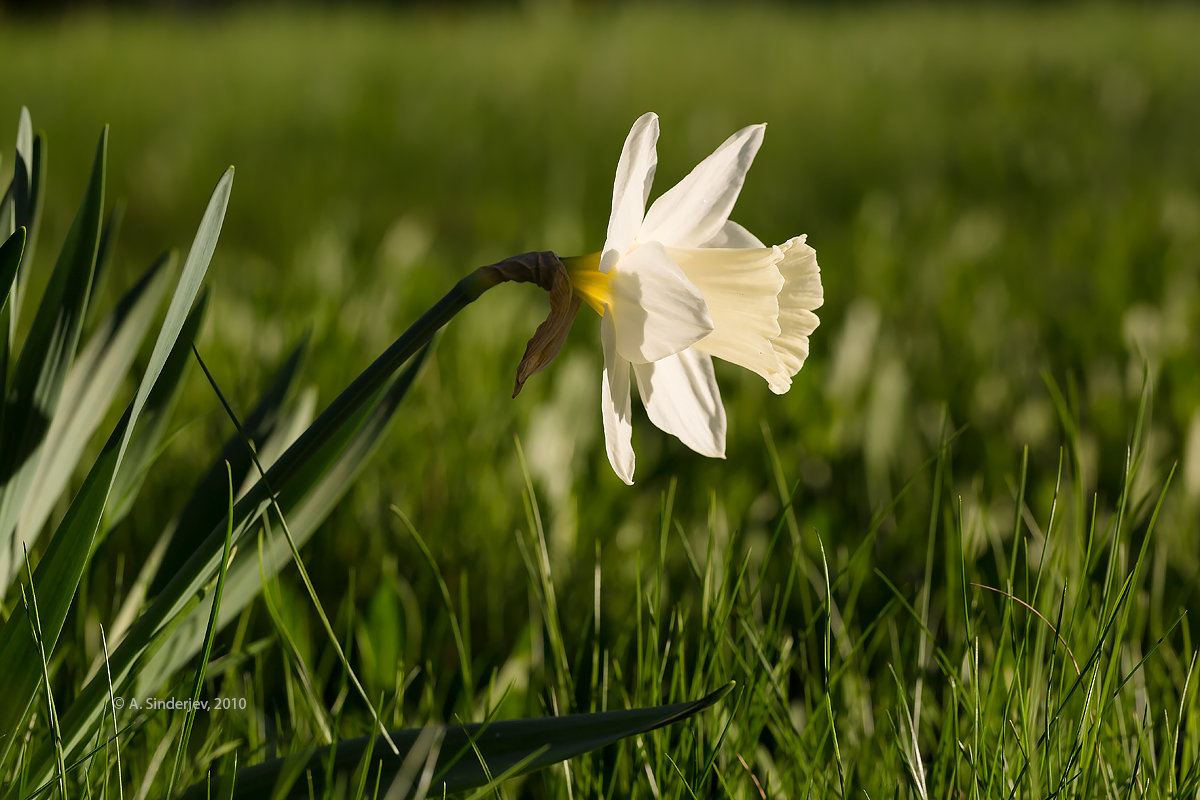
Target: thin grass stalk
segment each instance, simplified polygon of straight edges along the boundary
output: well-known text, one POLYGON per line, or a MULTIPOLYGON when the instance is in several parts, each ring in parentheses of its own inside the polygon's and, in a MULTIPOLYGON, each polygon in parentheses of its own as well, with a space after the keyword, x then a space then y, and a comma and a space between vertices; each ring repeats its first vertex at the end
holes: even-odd
POLYGON ((214 594, 202 653, 194 677, 191 695, 191 705, 186 713, 183 728, 176 751, 176 756, 168 784, 167 795, 171 796, 180 773, 188 744, 204 679, 216 632, 218 616, 231 554, 233 492, 232 473, 227 463, 228 489, 228 521, 220 569, 214 594))
POLYGON ((26 551, 24 562, 28 584, 22 586, 22 602, 31 621, 33 637, 39 654, 43 683, 46 692, 47 716, 53 741, 57 771, 56 780, 63 797, 67 797, 66 786, 66 766, 59 720, 55 705, 50 676, 50 672, 36 596, 32 573, 26 551))
MULTIPOLYGON (((292 554, 293 560, 315 610, 339 659, 359 694, 370 710, 375 725, 393 752, 397 751, 373 702, 351 666, 320 602, 302 559, 274 490, 251 442, 246 436, 243 426, 199 354, 198 350, 193 344, 193 353, 226 413, 249 449, 251 458, 279 521, 292 554)), ((233 515, 231 487, 231 505, 227 518, 226 559, 230 540, 232 536, 233 515)), ((226 562, 222 562, 222 584, 226 562)), ((215 619, 209 623, 215 626, 215 619)))

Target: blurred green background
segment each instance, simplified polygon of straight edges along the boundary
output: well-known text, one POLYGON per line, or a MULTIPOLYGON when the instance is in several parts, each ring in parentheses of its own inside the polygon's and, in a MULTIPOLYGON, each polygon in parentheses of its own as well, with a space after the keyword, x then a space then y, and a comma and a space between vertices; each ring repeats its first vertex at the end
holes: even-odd
MULTIPOLYGON (((758 547, 781 520, 765 431, 776 445, 810 556, 823 538, 835 573, 879 513, 938 446, 942 414, 963 431, 954 448, 954 486, 969 508, 963 527, 974 557, 1006 545, 1022 448, 1030 447, 1030 503, 1048 505, 1064 435, 1051 384, 1078 416, 1085 488, 1115 503, 1139 395, 1148 374, 1154 402, 1143 493, 1156 492, 1172 462, 1182 462, 1155 557, 1170 607, 1195 601, 1200 489, 1200 47, 1200 9, 1181 5, 783 7, 768 5, 607 7, 576 10, 533 4, 519 8, 239 10, 216 15, 158 16, 94 12, 1 21, 0 147, 9 154, 21 104, 49 136, 48 187, 38 266, 47 269, 71 219, 101 125, 112 124, 109 194, 129 205, 103 307, 165 246, 185 246, 221 169, 237 165, 233 198, 208 281, 215 294, 200 349, 243 414, 295 341, 312 334, 307 374, 324 404, 463 274, 528 249, 586 253, 602 246, 616 161, 627 127, 645 110, 662 117, 656 196, 743 124, 768 121, 766 140, 732 216, 769 243, 807 232, 821 263, 826 299, 809 361, 786 396, 773 396, 759 377, 722 363, 717 370, 729 415, 728 460, 706 461, 636 417, 637 486, 626 489, 608 468, 599 426, 599 321, 584 308, 560 359, 509 400, 523 344, 546 313, 546 298, 528 285, 499 287, 453 322, 357 489, 305 551, 322 597, 368 603, 382 590, 407 602, 406 659, 453 664, 432 600, 437 592, 390 505, 399 506, 428 540, 455 593, 470 586, 472 635, 479 652, 509 653, 529 596, 515 536, 527 523, 516 436, 527 458, 562 585, 565 616, 589 617, 597 547, 605 569, 604 607, 621 619, 638 556, 656 550, 661 496, 676 480, 675 517, 685 535, 758 547)), ((151 479, 162 506, 142 504, 95 563, 113 571, 185 498, 198 467, 230 429, 197 370, 177 417, 182 430, 151 479)), ((927 484, 889 515, 873 557, 903 586, 920 580, 928 518, 927 484)), ((668 554, 668 566, 686 576, 683 555, 668 554)))

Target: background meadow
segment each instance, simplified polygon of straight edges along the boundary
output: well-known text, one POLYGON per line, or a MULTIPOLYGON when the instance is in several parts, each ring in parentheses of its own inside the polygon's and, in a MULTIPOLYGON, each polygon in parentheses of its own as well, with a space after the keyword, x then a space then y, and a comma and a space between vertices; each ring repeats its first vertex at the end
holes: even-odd
MULTIPOLYGON (((1200 11, 1184 6, 782 8, 768 5, 579 9, 533 4, 516 9, 248 11, 209 16, 91 15, 0 21, 0 116, 28 105, 49 149, 41 263, 58 248, 75 210, 101 125, 111 123, 109 196, 127 204, 114 267, 100 290, 109 305, 162 249, 188 242, 213 181, 230 162, 239 172, 207 284, 214 291, 198 347, 235 408, 245 413, 299 339, 310 338, 304 376, 320 407, 470 269, 528 249, 579 255, 602 246, 620 142, 637 115, 652 109, 662 117, 656 197, 739 126, 766 120, 767 137, 732 216, 770 243, 806 232, 821 262, 826 299, 808 363, 782 398, 749 372, 717 366, 729 419, 728 459, 710 462, 636 417, 637 485, 625 488, 606 464, 599 415, 599 321, 584 308, 559 359, 510 400, 514 370, 547 300, 530 286, 501 286, 462 313, 444 332, 369 466, 302 554, 343 647, 394 725, 505 717, 694 699, 734 678, 739 688, 698 720, 506 786, 500 796, 972 796, 1194 796, 1199 786, 1192 608, 1200 569, 1200 50, 1200 11)), ((370 726, 292 569, 278 578, 278 615, 254 604, 217 639, 207 694, 246 697, 251 710, 197 718, 187 781, 316 743, 320 722, 298 687, 303 662, 341 736, 364 736, 370 726)), ((65 633, 55 676, 67 696, 99 648, 94 626, 111 618, 152 532, 183 503, 203 459, 233 431, 206 381, 193 364, 164 450, 135 508, 98 550, 65 633)), ((84 782, 120 781, 153 797, 166 789, 154 748, 178 723, 163 712, 145 715, 123 739, 122 766, 93 767, 84 782)), ((6 181, 15 124, 0 125, 6 181)))

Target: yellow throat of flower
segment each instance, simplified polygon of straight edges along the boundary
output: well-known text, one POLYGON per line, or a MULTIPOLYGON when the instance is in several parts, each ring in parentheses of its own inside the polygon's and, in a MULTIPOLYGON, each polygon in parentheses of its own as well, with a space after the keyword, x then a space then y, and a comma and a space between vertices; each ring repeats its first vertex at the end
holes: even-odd
POLYGON ((610 283, 611 273, 602 273, 599 268, 601 257, 601 252, 561 259, 567 271, 573 292, 599 315, 603 316, 605 306, 611 303, 610 283))

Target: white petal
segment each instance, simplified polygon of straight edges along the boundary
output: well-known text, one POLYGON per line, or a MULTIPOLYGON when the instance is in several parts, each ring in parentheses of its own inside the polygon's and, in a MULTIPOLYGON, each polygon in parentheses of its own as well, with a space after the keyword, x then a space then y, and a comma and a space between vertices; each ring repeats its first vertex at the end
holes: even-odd
POLYGON ((602 272, 608 273, 617 259, 631 247, 643 219, 657 163, 656 144, 659 133, 658 116, 651 112, 643 115, 636 120, 625 141, 616 172, 611 213, 600 268, 602 272))
POLYGON ((637 238, 641 241, 658 241, 678 247, 697 247, 713 238, 723 227, 741 190, 745 176, 762 142, 765 126, 761 124, 742 129, 729 138, 677 185, 657 199, 646 214, 637 238))
POLYGON ((710 239, 700 245, 700 247, 711 248, 760 248, 765 247, 764 243, 739 224, 731 220, 727 220, 720 230, 710 239))
POLYGON ((778 296, 785 282, 776 265, 784 258, 783 249, 776 247, 758 248, 699 248, 693 249, 667 248, 667 254, 679 265, 705 298, 714 323, 714 331, 695 345, 697 349, 756 372, 769 381, 782 368, 771 341, 780 335, 778 296))
POLYGON ((724 457, 726 433, 726 417, 716 381, 711 358, 703 353, 690 349, 655 362, 634 365, 640 395, 652 422, 666 432, 676 436, 686 445, 700 454, 711 457, 724 457))
POLYGON ((610 282, 612 318, 615 324, 616 349, 622 358, 634 363, 656 361, 687 348, 713 331, 713 322, 703 295, 687 278, 682 270, 668 257, 664 248, 659 243, 651 243, 636 248, 618 261, 610 282))
POLYGON ((791 379, 801 368, 809 352, 809 337, 819 324, 815 310, 823 305, 823 290, 815 250, 805 243, 805 235, 791 239, 780 246, 785 255, 778 265, 785 282, 779 296, 779 321, 781 332, 772 342, 781 364, 780 372, 768 378, 771 390, 782 394, 790 387, 791 379))
POLYGON ((601 323, 602 341, 605 361, 602 379, 602 395, 601 400, 603 427, 609 461, 618 477, 628 485, 632 485, 635 462, 635 456, 632 445, 632 409, 630 389, 630 364, 617 353, 612 316, 606 311, 601 323))

